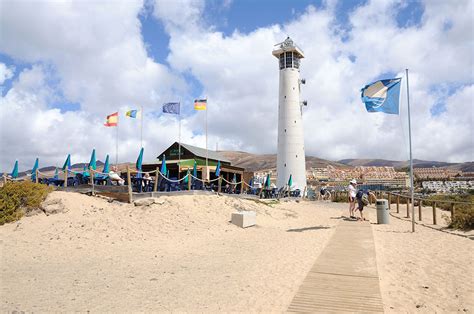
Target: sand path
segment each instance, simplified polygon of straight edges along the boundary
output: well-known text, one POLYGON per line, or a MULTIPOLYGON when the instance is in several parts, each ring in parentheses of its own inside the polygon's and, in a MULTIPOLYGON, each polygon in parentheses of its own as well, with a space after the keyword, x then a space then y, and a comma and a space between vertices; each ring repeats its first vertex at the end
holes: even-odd
POLYGON ((271 207, 253 202, 226 197, 206 196, 184 196, 163 198, 165 204, 146 207, 137 207, 66 192, 55 192, 50 196, 63 202, 68 212, 48 216, 42 215, 24 218, 20 222, 0 227, 1 252, 1 298, 0 311, 165 311, 250 311, 281 312, 286 310, 301 282, 330 237, 338 220, 330 218, 341 213, 338 205, 323 206, 315 202, 285 203, 271 207), (230 216, 237 208, 257 210, 257 227, 241 229, 229 223, 230 216))

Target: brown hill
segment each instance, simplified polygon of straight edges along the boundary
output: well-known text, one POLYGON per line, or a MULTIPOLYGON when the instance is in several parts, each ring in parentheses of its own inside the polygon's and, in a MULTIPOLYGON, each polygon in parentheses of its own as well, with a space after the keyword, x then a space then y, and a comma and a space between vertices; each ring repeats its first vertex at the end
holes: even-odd
MULTIPOLYGON (((231 161, 232 165, 244 168, 249 171, 256 171, 276 168, 276 154, 263 154, 261 155, 238 151, 219 151, 220 155, 221 154, 231 161)), ((312 156, 306 156, 306 168, 308 169, 312 167, 320 168, 325 167, 329 165, 340 168, 346 168, 350 167, 350 166, 335 162, 322 159, 312 156)))

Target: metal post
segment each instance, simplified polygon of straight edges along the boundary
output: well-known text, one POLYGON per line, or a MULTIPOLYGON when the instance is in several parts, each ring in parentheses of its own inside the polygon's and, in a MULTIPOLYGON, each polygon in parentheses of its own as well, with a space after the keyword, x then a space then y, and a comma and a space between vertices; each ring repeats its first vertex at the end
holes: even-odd
POLYGON ((119 118, 117 115, 116 135, 116 159, 115 161, 116 169, 118 172, 118 145, 119 129, 118 131, 119 125, 119 118))
POLYGON ((391 207, 391 193, 390 192, 386 193, 388 194, 387 197, 388 195, 387 199, 388 197, 388 208, 390 211, 391 207))
MULTIPOLYGON (((180 167, 181 159, 181 123, 180 112, 179 110, 178 117, 179 122, 178 147, 178 180, 180 179, 180 175, 181 171, 180 167)), ((179 109, 180 107, 180 103, 178 103, 179 109)))
POLYGON ((208 109, 207 96, 206 99, 206 114, 205 121, 206 127, 205 125, 206 139, 206 181, 210 180, 209 179, 209 175, 208 154, 208 109))
POLYGON ((437 224, 436 209, 436 202, 433 202, 432 208, 433 210, 433 225, 436 225, 437 224))
POLYGON ((399 213, 400 198, 400 195, 397 195, 397 201, 396 212, 399 213))
POLYGON ((410 190, 412 206, 412 232, 415 232, 415 228, 414 207, 414 189, 413 168, 412 148, 411 129, 411 122, 410 111, 409 90, 409 82, 408 69, 406 69, 407 92, 407 97, 408 115, 409 137, 409 143, 410 165, 410 183, 411 185, 410 190))
POLYGON ((140 111, 141 116, 140 114, 141 121, 140 126, 141 124, 141 134, 140 132, 141 138, 141 147, 139 148, 143 148, 143 120, 144 118, 143 105, 141 107, 141 113, 140 111))

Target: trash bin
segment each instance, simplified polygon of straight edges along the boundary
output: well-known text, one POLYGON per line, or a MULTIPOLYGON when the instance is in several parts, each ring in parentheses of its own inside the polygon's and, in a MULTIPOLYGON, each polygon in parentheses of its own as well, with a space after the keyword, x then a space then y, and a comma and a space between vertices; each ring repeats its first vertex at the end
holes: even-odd
POLYGON ((388 201, 385 199, 380 199, 376 201, 377 217, 377 223, 380 224, 389 224, 389 219, 390 215, 389 214, 388 201))

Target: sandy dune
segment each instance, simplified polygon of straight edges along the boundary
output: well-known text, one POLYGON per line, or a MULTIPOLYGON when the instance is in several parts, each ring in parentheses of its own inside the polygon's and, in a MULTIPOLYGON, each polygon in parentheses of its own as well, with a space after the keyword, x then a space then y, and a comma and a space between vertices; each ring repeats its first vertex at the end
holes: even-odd
POLYGON ((49 216, 41 215, 23 218, 20 222, 0 227, 0 235, 3 249, 1 268, 2 294, 0 310, 53 311, 139 311, 166 310, 189 311, 284 311, 307 272, 331 235, 338 220, 329 218, 340 213, 337 208, 324 208, 313 203, 286 203, 273 207, 228 197, 206 196, 163 197, 164 205, 154 204, 148 207, 137 207, 72 193, 54 192, 49 198, 61 200, 68 212, 49 216), (227 222, 235 209, 256 209, 258 227, 241 229, 227 222))
MULTIPOLYGON (((342 213, 346 214, 346 204, 314 202, 286 202, 272 206, 225 196, 178 196, 160 198, 161 203, 148 206, 134 206, 68 192, 54 192, 49 197, 50 209, 61 212, 46 217, 43 213, 0 227, 1 255, 0 279, 1 283, 0 311, 174 311, 200 311, 281 312, 285 311, 302 281, 334 231, 342 213), (257 210, 257 227, 241 229, 229 223, 231 213, 238 209, 257 210)), ((408 232, 409 222, 392 218, 392 224, 383 226, 373 225, 382 295, 386 312, 447 312, 467 310, 472 313, 473 244, 471 240, 422 227, 414 235, 408 232)), ((367 209, 373 219, 374 209, 367 209)))

